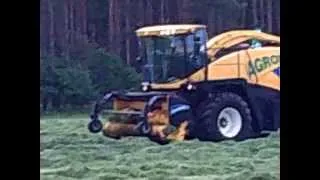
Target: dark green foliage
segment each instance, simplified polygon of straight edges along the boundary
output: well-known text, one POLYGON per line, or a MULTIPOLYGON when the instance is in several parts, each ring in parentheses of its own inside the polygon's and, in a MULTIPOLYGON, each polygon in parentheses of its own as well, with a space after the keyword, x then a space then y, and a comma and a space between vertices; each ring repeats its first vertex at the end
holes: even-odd
POLYGON ((67 102, 71 104, 74 104, 79 105, 87 103, 95 94, 90 77, 89 71, 85 70, 82 70, 78 68, 69 67, 64 69, 59 70, 60 79, 59 80, 62 84, 62 89, 67 102))
POLYGON ((140 76, 136 73, 134 69, 124 64, 122 60, 105 52, 104 50, 100 49, 87 48, 86 51, 80 52, 71 58, 75 59, 69 59, 65 57, 42 57, 40 60, 40 94, 43 110, 48 110, 48 105, 51 104, 53 110, 58 110, 69 107, 88 105, 93 100, 107 91, 119 89, 128 89, 134 87, 140 83, 140 76))
POLYGON ((81 105, 85 104, 95 96, 95 94, 89 71, 83 68, 79 65, 73 65, 64 58, 48 57, 42 58, 41 69, 40 90, 40 94, 42 101, 43 105, 45 106, 51 102, 54 109, 60 109, 62 105, 81 105))
POLYGON ((123 63, 123 60, 115 56, 113 56, 107 53, 102 49, 98 49, 90 55, 90 59, 88 63, 88 67, 91 73, 91 75, 95 88, 99 94, 103 94, 106 91, 133 88, 137 86, 141 79, 140 77, 133 68, 123 63))

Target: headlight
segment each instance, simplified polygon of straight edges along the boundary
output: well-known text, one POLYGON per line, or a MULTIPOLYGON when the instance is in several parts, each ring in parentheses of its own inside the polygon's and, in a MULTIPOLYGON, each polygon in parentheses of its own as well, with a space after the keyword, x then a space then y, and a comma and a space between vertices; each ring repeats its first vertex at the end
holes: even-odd
POLYGON ((193 85, 192 84, 188 84, 187 86, 187 90, 192 90, 193 89, 193 85))
POLYGON ((147 91, 148 90, 148 86, 147 85, 143 85, 142 87, 142 91, 147 91))
POLYGON ((143 91, 148 91, 150 87, 150 83, 146 82, 144 82, 141 84, 142 88, 141 86, 142 90, 143 91))

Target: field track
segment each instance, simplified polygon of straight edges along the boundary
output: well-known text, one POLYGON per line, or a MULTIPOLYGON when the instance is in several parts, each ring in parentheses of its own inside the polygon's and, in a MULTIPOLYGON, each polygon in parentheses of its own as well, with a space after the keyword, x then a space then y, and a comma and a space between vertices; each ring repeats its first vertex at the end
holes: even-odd
POLYGON ((106 138, 99 134, 90 134, 87 130, 87 122, 88 120, 86 116, 61 117, 48 117, 40 119, 40 135, 41 139, 40 148, 40 172, 42 180, 76 180, 81 179, 92 180, 99 179, 104 180, 129 179, 176 180, 181 179, 204 180, 208 179, 213 180, 249 180, 280 179, 280 136, 277 134, 273 134, 266 138, 254 139, 241 142, 226 141, 220 143, 202 142, 195 140, 176 143, 162 146, 149 141, 145 138, 137 138, 130 137, 119 140, 114 140, 106 138))

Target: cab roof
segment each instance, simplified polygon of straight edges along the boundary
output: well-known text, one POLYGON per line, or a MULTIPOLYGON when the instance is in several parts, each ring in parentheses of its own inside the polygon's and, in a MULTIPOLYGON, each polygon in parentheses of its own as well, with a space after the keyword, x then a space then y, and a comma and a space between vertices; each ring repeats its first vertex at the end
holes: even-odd
POLYGON ((166 25, 158 25, 143 27, 137 30, 136 31, 137 36, 143 37, 144 36, 165 36, 181 34, 185 34, 194 32, 197 30, 201 29, 205 29, 207 27, 204 25, 191 24, 187 24, 175 25, 168 24, 166 25))

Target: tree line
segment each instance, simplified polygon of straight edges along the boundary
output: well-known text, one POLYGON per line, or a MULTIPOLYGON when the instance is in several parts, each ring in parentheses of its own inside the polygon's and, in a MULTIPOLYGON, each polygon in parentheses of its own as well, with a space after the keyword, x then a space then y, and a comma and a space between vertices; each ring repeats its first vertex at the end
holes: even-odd
POLYGON ((41 74, 40 88, 41 92, 41 104, 52 104, 56 109, 66 104, 83 104, 88 102, 95 93, 101 94, 103 89, 108 90, 115 88, 126 88, 128 83, 133 86, 139 81, 139 74, 134 70, 137 53, 137 39, 134 32, 139 27, 156 24, 199 23, 207 25, 210 38, 226 30, 237 29, 247 29, 257 25, 265 32, 280 34, 280 0, 40 0, 40 52, 41 74), (128 76, 128 72, 133 78, 118 82, 109 77, 128 76), (119 67, 118 71, 114 71, 119 67))

